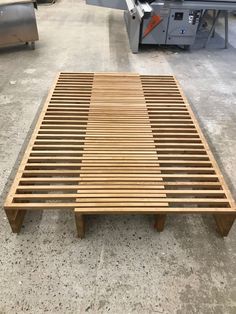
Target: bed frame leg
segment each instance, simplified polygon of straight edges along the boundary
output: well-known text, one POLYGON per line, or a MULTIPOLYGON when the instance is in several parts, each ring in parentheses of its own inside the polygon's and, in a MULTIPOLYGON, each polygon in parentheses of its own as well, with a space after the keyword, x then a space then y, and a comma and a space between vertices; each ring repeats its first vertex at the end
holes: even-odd
POLYGON ((13 233, 19 233, 21 229, 23 222, 25 214, 26 214, 26 210, 5 210, 5 212, 6 214, 10 225, 13 233))
POLYGON ((217 228, 220 234, 224 237, 226 237, 228 234, 233 224, 236 217, 236 215, 234 214, 216 214, 215 213, 214 218, 216 222, 217 228))
POLYGON ((83 215, 79 213, 75 213, 75 223, 76 221, 77 234, 79 238, 84 238, 85 234, 85 228, 84 215, 83 215))
POLYGON ((162 232, 164 229, 166 218, 166 214, 159 214, 155 215, 155 222, 154 226, 155 228, 158 232, 162 232))

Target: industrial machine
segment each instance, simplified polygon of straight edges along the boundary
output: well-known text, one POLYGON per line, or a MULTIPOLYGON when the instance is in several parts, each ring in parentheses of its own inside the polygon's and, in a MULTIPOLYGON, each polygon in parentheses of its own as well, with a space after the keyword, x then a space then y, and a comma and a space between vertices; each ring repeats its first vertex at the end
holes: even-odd
POLYGON ((22 43, 30 44, 32 49, 36 48, 35 47, 35 41, 38 40, 38 32, 36 22, 35 12, 34 10, 37 6, 36 0, 0 0, 0 46, 22 43))
POLYGON ((236 0, 145 0, 86 0, 87 4, 95 5, 104 7, 115 8, 125 10, 124 15, 131 49, 133 53, 137 53, 139 49, 139 44, 177 45, 187 48, 194 43, 201 19, 209 10, 213 11, 212 25, 205 44, 207 44, 210 38, 214 33, 216 23, 220 15, 223 14, 225 19, 225 46, 227 49, 228 39, 228 11, 236 10, 236 0))

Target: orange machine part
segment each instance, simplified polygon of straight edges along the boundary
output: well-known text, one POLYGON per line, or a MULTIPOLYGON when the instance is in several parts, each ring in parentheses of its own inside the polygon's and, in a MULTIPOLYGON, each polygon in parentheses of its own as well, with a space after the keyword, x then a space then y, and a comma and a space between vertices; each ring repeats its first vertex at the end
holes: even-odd
POLYGON ((150 21, 147 26, 144 32, 143 38, 147 36, 155 27, 161 23, 162 19, 160 16, 156 15, 154 15, 150 20, 150 21))

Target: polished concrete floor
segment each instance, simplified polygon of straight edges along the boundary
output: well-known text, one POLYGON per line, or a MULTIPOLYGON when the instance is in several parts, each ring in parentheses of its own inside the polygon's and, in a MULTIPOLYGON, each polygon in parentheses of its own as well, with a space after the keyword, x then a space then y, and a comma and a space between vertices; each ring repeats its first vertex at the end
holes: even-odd
MULTIPOLYGON (((232 229, 228 237, 224 239, 217 234, 212 216, 188 215, 169 215, 164 233, 158 234, 153 228, 153 216, 92 216, 87 219, 88 228, 85 240, 76 239, 73 212, 60 212, 28 213, 22 232, 18 235, 13 234, 2 210, 0 224, 0 313, 123 313, 209 314, 213 313, 236 314, 236 224, 232 229)), ((3 201, 19 160, 20 152, 32 128, 32 124, 54 78, 58 71, 132 71, 150 74, 174 74, 180 82, 197 116, 235 198, 236 195, 236 17, 230 17, 230 45, 228 50, 222 49, 224 43, 219 34, 223 31, 222 25, 218 25, 218 33, 207 49, 201 49, 201 38, 191 51, 186 52, 176 48, 143 47, 138 55, 133 55, 130 51, 121 11, 86 6, 83 0, 62 0, 51 6, 40 6, 37 15, 40 38, 35 51, 22 47, 0 49, 0 189, 3 201)))

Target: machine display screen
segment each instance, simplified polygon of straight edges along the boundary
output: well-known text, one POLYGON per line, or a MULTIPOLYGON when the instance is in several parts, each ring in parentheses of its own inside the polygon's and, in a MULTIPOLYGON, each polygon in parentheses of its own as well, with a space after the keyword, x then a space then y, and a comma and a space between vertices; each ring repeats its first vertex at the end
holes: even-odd
POLYGON ((183 12, 176 12, 174 18, 174 20, 183 20, 183 12))

